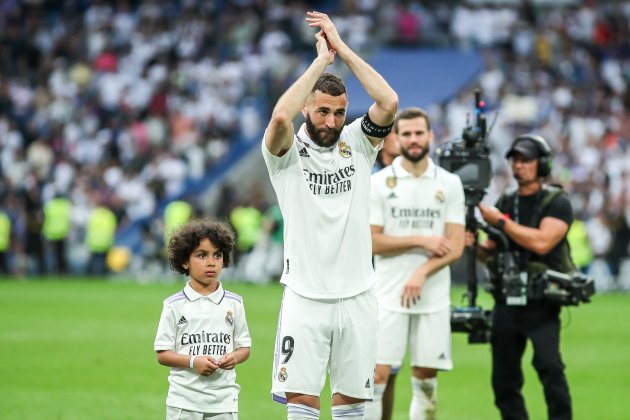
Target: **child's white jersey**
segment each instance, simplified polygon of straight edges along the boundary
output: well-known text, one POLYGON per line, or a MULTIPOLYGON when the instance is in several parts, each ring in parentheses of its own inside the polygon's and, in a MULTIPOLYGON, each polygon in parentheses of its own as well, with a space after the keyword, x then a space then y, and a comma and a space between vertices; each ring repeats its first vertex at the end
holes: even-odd
POLYGON ((327 148, 318 147, 307 136, 304 124, 299 130, 290 149, 282 156, 278 157, 269 152, 263 138, 262 151, 284 220, 284 268, 281 283, 303 297, 314 299, 337 299, 355 296, 369 289, 374 284, 374 274, 371 259, 371 240, 369 222, 370 179, 371 169, 380 146, 374 148, 361 130, 361 120, 357 119, 342 130, 339 140, 334 146, 327 148))
MULTIPOLYGON (((197 293, 188 282, 183 290, 165 299, 154 347, 154 351, 169 350, 184 355, 212 355, 218 362, 223 355, 242 347, 251 347, 251 340, 247 326, 242 298, 238 295, 223 289, 220 283, 218 289, 207 297, 197 293)), ((218 369, 210 376, 201 376, 196 370, 188 368, 171 368, 169 378, 170 385, 166 403, 168 406, 206 413, 238 412, 238 396, 240 387, 236 382, 236 374, 234 369, 230 370, 218 369)))
MULTIPOLYGON (((420 235, 425 236, 444 236, 446 223, 465 224, 465 203, 462 183, 459 177, 437 166, 429 158, 429 164, 424 174, 417 178, 402 168, 402 157, 397 157, 391 165, 372 175, 371 214, 371 225, 383 226, 383 234, 394 236, 420 235)), ((450 270, 447 265, 427 278, 422 290, 421 299, 410 308, 401 307, 401 295, 405 284, 410 278, 413 272, 431 256, 420 248, 396 254, 376 255, 374 263, 377 281, 376 289, 379 306, 388 310, 409 313, 426 313, 438 311, 450 305, 450 270)))

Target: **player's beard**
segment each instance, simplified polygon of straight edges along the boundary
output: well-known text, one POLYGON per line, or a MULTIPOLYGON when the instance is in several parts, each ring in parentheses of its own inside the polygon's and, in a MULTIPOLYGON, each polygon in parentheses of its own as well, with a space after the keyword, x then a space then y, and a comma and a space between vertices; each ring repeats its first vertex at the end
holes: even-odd
POLYGON ((323 128, 317 129, 312 122, 309 115, 307 113, 305 121, 306 126, 306 130, 309 136, 313 142, 317 145, 321 147, 330 147, 334 145, 338 140, 340 136, 341 129, 333 128, 323 128))
POLYGON ((426 146, 420 146, 421 150, 419 153, 413 154, 406 148, 401 146, 401 154, 408 160, 413 163, 416 163, 420 161, 428 154, 429 150, 429 146, 428 145, 426 146))

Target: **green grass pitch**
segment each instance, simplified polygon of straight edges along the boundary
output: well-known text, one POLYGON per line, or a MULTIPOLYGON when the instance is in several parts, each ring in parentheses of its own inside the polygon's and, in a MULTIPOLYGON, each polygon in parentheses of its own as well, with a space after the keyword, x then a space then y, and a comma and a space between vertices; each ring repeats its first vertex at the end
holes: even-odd
MULTIPOLYGON (((65 280, 42 279, 38 280, 0 280, 0 419, 164 419, 168 369, 158 364, 152 348, 163 299, 183 287, 183 282, 167 284, 140 284, 133 282, 79 279, 65 280)), ((562 348, 574 404, 575 419, 629 419, 627 400, 630 390, 630 295, 595 295, 593 303, 563 312, 562 348)), ((237 367, 237 381, 242 386, 239 417, 244 420, 269 420, 286 418, 285 407, 270 400, 271 367, 276 323, 282 291, 279 285, 257 286, 240 283, 226 283, 224 287, 244 297, 253 346, 250 360, 237 367)), ((490 385, 490 354, 488 345, 469 345, 464 334, 453 334, 454 370, 439 376, 439 419, 495 419, 499 416, 493 406, 490 385)), ((531 365, 531 349, 527 350, 524 360, 526 383, 524 391, 532 419, 546 419, 542 390, 531 365)), ((406 366, 398 377, 395 419, 406 419, 410 395, 409 370, 406 366)), ((321 419, 330 419, 330 404, 327 389, 323 393, 321 419)), ((480 302, 488 308, 490 302, 485 295, 480 302)))

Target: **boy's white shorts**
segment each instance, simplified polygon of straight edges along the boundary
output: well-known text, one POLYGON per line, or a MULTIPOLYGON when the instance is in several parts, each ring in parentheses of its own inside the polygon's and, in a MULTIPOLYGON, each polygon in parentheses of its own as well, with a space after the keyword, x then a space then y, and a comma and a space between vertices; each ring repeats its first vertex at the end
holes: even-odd
POLYGON ((424 314, 411 314, 391 311, 381 308, 379 312, 379 323, 377 364, 398 367, 402 364, 407 347, 410 347, 410 361, 412 366, 432 368, 442 370, 452 370, 451 345, 450 308, 446 307, 442 311, 424 314))
POLYGON ((274 358, 272 392, 274 401, 286 403, 286 392, 319 396, 324 385, 327 370, 330 374, 331 394, 337 393, 356 398, 368 400, 372 398, 374 372, 376 360, 376 334, 378 327, 378 307, 374 292, 369 290, 359 295, 345 299, 329 300, 315 300, 305 298, 285 288, 279 317, 274 358))

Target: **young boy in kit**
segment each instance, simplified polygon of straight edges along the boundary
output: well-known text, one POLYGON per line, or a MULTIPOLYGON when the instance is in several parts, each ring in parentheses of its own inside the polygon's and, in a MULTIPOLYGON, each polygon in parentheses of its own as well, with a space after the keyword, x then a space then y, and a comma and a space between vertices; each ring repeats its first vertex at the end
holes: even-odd
POLYGON ((168 245, 170 269, 186 275, 190 278, 183 290, 165 299, 154 346, 159 364, 170 367, 169 381, 170 385, 167 400, 167 419, 193 419, 238 420, 238 396, 240 387, 236 382, 235 364, 244 362, 249 357, 251 344, 242 298, 238 295, 223 289, 219 277, 223 268, 230 266, 235 237, 233 230, 226 222, 206 218, 189 222, 173 233, 168 245))

